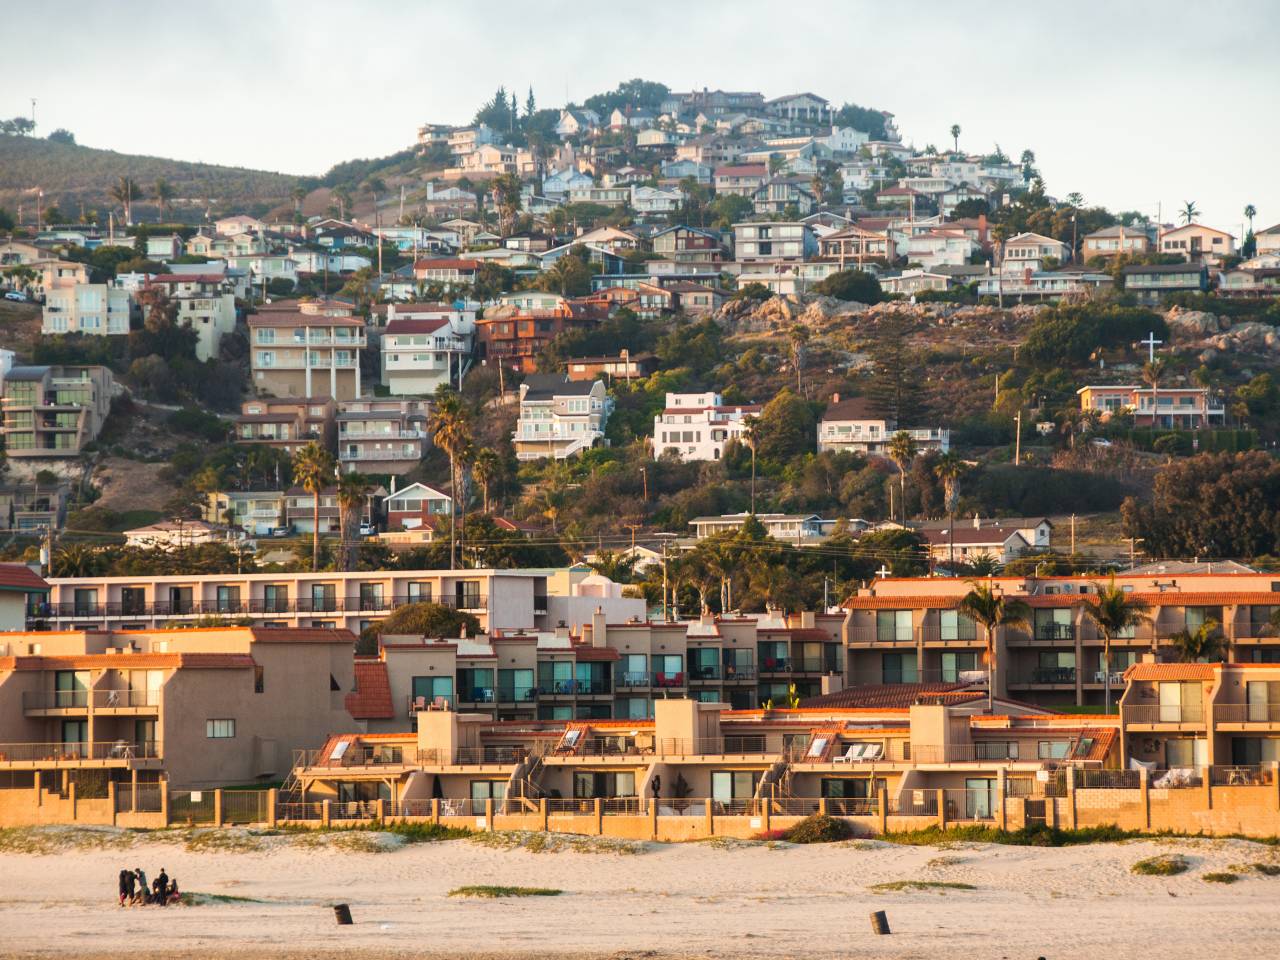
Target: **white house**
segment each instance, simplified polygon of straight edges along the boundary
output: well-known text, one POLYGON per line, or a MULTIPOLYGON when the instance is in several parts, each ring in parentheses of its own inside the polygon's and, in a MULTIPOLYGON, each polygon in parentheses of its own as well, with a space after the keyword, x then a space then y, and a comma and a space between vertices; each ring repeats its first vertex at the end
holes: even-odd
POLYGON ((174 520, 159 522, 124 531, 127 546, 166 551, 228 540, 233 538, 228 529, 202 520, 174 520))
POLYGON ((961 231, 935 230, 909 237, 907 245, 907 258, 909 262, 918 263, 926 269, 944 265, 962 265, 968 263, 970 258, 980 248, 976 242, 961 231))
POLYGON ((680 206, 683 196, 681 190, 632 185, 630 205, 637 213, 648 214, 664 214, 676 211, 680 206))
POLYGON ((1016 235, 1004 242, 1000 270, 1006 276, 1032 274, 1044 271, 1049 267, 1045 261, 1052 260, 1059 264, 1067 263, 1071 256, 1071 251, 1068 245, 1052 238, 1028 232, 1016 235))
POLYGON ((760 414, 761 405, 725 405, 720 394, 713 392, 691 394, 667 393, 664 410, 654 417, 653 452, 655 459, 669 453, 685 461, 712 461, 721 459, 726 443, 732 439, 741 440, 747 427, 747 418, 760 414))
POLYGON ((42 334, 80 333, 88 335, 125 335, 129 333, 133 299, 129 291, 106 284, 81 283, 47 290, 43 314, 42 334))
MULTIPOLYGON (((839 394, 833 394, 831 403, 820 420, 817 429, 817 447, 819 452, 840 451, 879 455, 886 455, 891 438, 900 430, 895 421, 876 412, 865 398, 852 398, 841 400, 839 394)), ((934 450, 944 453, 949 450, 949 430, 938 428, 901 428, 913 438, 919 453, 934 450)))
POLYGON ((393 396, 432 394, 442 384, 460 385, 471 353, 475 330, 475 309, 459 309, 447 304, 390 304, 387 313, 387 324, 381 342, 382 382, 393 396))
POLYGON ((224 273, 205 274, 164 274, 151 277, 147 282, 147 287, 163 289, 169 302, 176 307, 178 324, 190 328, 198 335, 195 347, 197 359, 204 361, 218 357, 221 340, 224 335, 234 332, 237 317, 236 313, 235 296, 224 273))
POLYGON ((593 186, 592 177, 573 168, 566 168, 546 176, 542 183, 542 192, 544 196, 551 198, 565 198, 573 191, 588 190, 593 186))
POLYGON ((576 107, 563 108, 554 130, 562 139, 587 134, 600 127, 601 119, 597 112, 588 108, 576 107))
POLYGON ((513 436, 513 442, 518 460, 567 459, 604 441, 604 430, 611 407, 603 381, 571 381, 561 375, 529 375, 520 386, 520 412, 513 436))

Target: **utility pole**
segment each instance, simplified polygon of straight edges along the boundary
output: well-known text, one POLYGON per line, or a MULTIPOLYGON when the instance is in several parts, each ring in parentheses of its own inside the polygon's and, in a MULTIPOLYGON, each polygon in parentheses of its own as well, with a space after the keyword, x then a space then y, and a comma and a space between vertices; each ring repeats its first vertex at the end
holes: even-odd
POLYGON ((1145 542, 1143 538, 1122 538, 1123 542, 1129 543, 1130 570, 1134 569, 1136 565, 1135 555, 1136 553, 1136 545, 1140 543, 1145 542))
POLYGON ((1070 528, 1071 554, 1074 556, 1076 552, 1076 515, 1073 513, 1070 518, 1070 528))
POLYGON ((1015 430, 1015 466, 1020 466, 1020 460, 1021 426, 1021 410, 1019 410, 1015 417, 1015 421, 1016 425, 1015 430))
POLYGON ((663 547, 662 565, 663 575, 663 582, 662 605, 663 622, 668 622, 668 573, 667 552, 668 544, 664 540, 663 547))

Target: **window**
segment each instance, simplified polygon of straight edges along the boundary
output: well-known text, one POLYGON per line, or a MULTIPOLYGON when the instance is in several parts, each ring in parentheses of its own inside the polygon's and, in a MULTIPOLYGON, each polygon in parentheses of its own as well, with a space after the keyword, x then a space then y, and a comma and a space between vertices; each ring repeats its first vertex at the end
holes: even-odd
POLYGON ((1199 768, 1207 765, 1207 740, 1198 738, 1178 738, 1166 740, 1165 745, 1166 766, 1171 769, 1176 768, 1199 768))
POLYGON ((498 698, 501 702, 518 703, 534 700, 536 696, 536 688, 534 684, 534 671, 530 669, 498 669, 498 698))
POLYGON ((753 799, 762 772, 750 771, 712 771, 712 799, 718 803, 731 803, 735 801, 753 799))
POLYGON ((943 682, 958 682, 960 674, 978 670, 978 655, 976 651, 965 651, 961 652, 943 652, 941 656, 941 677, 943 682))
POLYGON ((265 689, 264 667, 257 664, 254 668, 254 693, 259 694, 263 693, 265 689))
POLYGON ((940 628, 940 640, 976 640, 976 625, 972 619, 954 610, 945 610, 940 612, 939 618, 940 628))
POLYGON ((910 642, 913 638, 912 623, 912 612, 908 610, 882 610, 877 612, 876 620, 878 641, 903 641, 910 642))
POLYGON ((421 701, 427 705, 433 703, 437 698, 441 698, 452 707, 453 701, 454 678, 449 676, 414 676, 411 682, 411 691, 414 701, 421 701))
POLYGON ((635 796, 635 775, 631 772, 607 772, 575 771, 573 783, 573 795, 575 799, 584 799, 626 797, 635 796))
POLYGON ((235 734, 235 719, 208 719, 206 722, 206 738, 211 739, 225 739, 234 738, 235 734))
POLYGON ((918 669, 916 655, 913 651, 900 653, 882 653, 882 682, 888 684, 918 682, 918 669))
POLYGON ((507 783, 505 780, 472 780, 470 784, 471 800, 482 803, 487 800, 501 801, 505 799, 507 783))
POLYGON ((1037 746, 1037 759, 1066 759, 1070 752, 1071 745, 1070 741, 1062 740, 1038 741, 1037 746))

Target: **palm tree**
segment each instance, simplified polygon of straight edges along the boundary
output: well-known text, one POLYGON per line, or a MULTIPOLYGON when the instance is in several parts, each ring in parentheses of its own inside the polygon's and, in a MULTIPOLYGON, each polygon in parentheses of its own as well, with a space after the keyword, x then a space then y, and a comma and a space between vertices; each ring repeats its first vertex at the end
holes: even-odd
POLYGON ((1252 203, 1245 205, 1243 212, 1244 215, 1248 221, 1248 232, 1253 233, 1253 220, 1257 213, 1256 208, 1252 203))
POLYGON ((994 669, 996 654, 994 631, 998 628, 1012 629, 1028 627, 1030 609, 1025 602, 1015 599, 1008 599, 995 592, 990 582, 985 584, 971 582, 971 591, 959 602, 958 611, 983 627, 988 678, 988 712, 993 714, 994 694, 994 669))
POLYGON ((744 441, 751 451, 751 513, 754 517, 756 511, 756 469, 757 451, 762 435, 761 418, 757 416, 748 416, 743 419, 744 428, 742 435, 744 441))
POLYGON ((1152 428, 1158 427, 1158 385, 1168 368, 1168 361, 1162 357, 1157 357, 1143 365, 1142 379, 1152 387, 1152 428))
POLYGON ((1190 224, 1200 215, 1200 211, 1197 207, 1194 201, 1188 201, 1184 203, 1179 215, 1185 224, 1190 224))
POLYGON ((594 560, 588 561, 588 565, 597 573, 608 578, 616 583, 630 583, 635 573, 636 557, 628 553, 606 550, 597 554, 594 560))
POLYGON ((466 409, 459 395, 455 392, 447 392, 436 402, 430 416, 430 425, 436 445, 446 453, 450 460, 451 495, 450 528, 450 561, 453 568, 457 568, 457 533, 456 514, 458 509, 460 484, 459 471, 463 455, 471 443, 471 431, 466 409))
POLYGON ((958 137, 961 132, 961 128, 959 124, 952 124, 950 128, 950 134, 953 138, 953 152, 958 153, 958 137))
POLYGON ((1224 637, 1219 623, 1211 618, 1205 621, 1193 632, 1184 629, 1172 635, 1170 639, 1178 652, 1180 662, 1186 663, 1201 662, 1217 662, 1222 660, 1225 649, 1224 637))
POLYGON ((339 507, 342 569, 349 570, 355 567, 356 552, 355 539, 356 518, 362 511, 371 485, 367 477, 355 471, 340 475, 337 487, 337 502, 339 507))
POLYGON ((291 194, 295 207, 295 214, 300 216, 302 212, 302 205, 309 192, 306 187, 299 184, 292 189, 291 194))
POLYGON ((295 451, 293 459, 293 480, 313 497, 313 539, 312 572, 318 571, 320 533, 319 528, 319 516, 321 493, 331 484, 334 474, 334 459, 331 453, 314 440, 295 451))
POLYGON ((798 323, 792 325, 788 333, 792 359, 797 379, 797 393, 803 396, 802 381, 802 363, 804 347, 811 337, 808 327, 798 323))
POLYGON ((1109 713, 1110 707, 1110 653, 1113 639, 1133 627, 1150 620, 1148 603, 1133 597, 1117 586, 1114 574, 1107 585, 1094 584, 1094 596, 1082 597, 1082 608, 1086 617, 1102 635, 1103 641, 1102 663, 1104 675, 1104 710, 1109 713))
POLYGON ((490 503, 490 490, 498 481, 502 466, 501 459, 495 450, 486 447, 478 450, 475 455, 473 466, 473 473, 482 490, 482 505, 483 513, 488 514, 490 503))
POLYGON ((944 504, 948 514, 949 540, 949 553, 948 558, 949 566, 954 567, 954 520, 956 508, 958 504, 959 488, 958 481, 966 469, 964 461, 955 453, 949 452, 938 459, 934 467, 934 475, 944 484, 944 504))
POLYGON ((899 469, 900 478, 901 508, 902 522, 906 524, 905 479, 905 470, 915 460, 918 450, 915 440, 907 431, 900 430, 891 437, 887 450, 889 457, 899 469))
POLYGON ((120 176, 116 183, 112 185, 108 192, 109 196, 121 205, 127 226, 132 224, 132 204, 136 201, 143 199, 145 195, 137 183, 127 176, 120 176))
POLYGON ((159 209, 161 220, 165 218, 175 194, 173 188, 163 177, 156 180, 154 187, 154 193, 159 209))

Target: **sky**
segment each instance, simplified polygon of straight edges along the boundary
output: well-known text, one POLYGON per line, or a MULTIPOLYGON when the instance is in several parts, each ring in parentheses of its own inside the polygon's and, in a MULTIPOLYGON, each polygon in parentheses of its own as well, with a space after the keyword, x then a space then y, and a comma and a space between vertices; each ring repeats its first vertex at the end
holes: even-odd
POLYGON ((34 96, 39 135, 64 126, 90 147, 315 175, 341 160, 384 155, 409 146, 422 122, 466 123, 500 83, 523 100, 530 85, 540 107, 557 107, 638 76, 673 87, 760 90, 768 97, 803 91, 893 112, 907 143, 945 145, 953 122, 961 125, 960 148, 988 152, 997 144, 1014 157, 1031 147, 1051 195, 1079 191, 1087 202, 1174 220, 1185 201, 1195 201, 1204 222, 1240 234, 1245 204, 1256 206, 1258 229, 1280 222, 1280 2, 1078 1, 1072 5, 993 2, 895 4, 815 0, 657 0, 617 8, 566 0, 461 2, 221 0, 215 4, 63 1, 55 54, 46 43, 8 44, 0 116, 29 115, 34 96))

